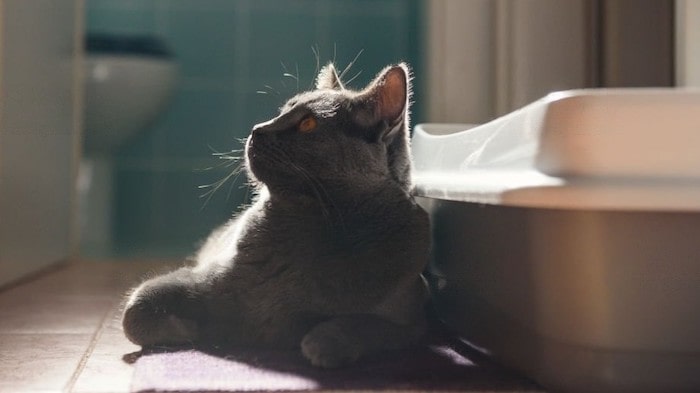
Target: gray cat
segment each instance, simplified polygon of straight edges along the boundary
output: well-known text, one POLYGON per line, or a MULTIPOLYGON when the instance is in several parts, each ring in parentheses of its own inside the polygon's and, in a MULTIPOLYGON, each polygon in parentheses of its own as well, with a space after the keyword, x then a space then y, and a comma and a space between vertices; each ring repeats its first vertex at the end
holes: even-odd
POLYGON ((428 259, 430 237, 428 216, 411 198, 411 167, 408 130, 408 108, 410 96, 410 76, 405 63, 385 68, 363 91, 346 90, 331 63, 319 72, 315 90, 292 97, 274 119, 255 126, 247 140, 245 152, 247 172, 260 191, 254 203, 236 218, 212 233, 195 257, 195 264, 149 280, 135 289, 128 300, 123 318, 124 333, 133 342, 143 346, 206 343, 275 348, 299 348, 312 364, 325 367, 346 365, 371 352, 405 347, 415 342, 425 331, 424 305, 428 294, 421 274, 428 259))

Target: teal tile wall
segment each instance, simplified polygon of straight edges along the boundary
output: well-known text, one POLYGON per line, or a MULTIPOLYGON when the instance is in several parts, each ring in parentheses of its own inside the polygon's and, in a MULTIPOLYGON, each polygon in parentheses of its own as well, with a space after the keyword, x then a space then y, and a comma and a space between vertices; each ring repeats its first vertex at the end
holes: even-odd
POLYGON ((321 64, 334 59, 341 69, 361 53, 345 79, 360 73, 350 86, 360 88, 387 64, 405 60, 411 63, 416 73, 413 118, 415 124, 421 117, 420 97, 422 90, 421 32, 422 0, 87 0, 87 32, 157 35, 165 39, 177 57, 181 73, 181 80, 171 105, 154 125, 131 141, 118 153, 115 163, 116 180, 115 241, 117 255, 181 256, 194 251, 197 243, 215 227, 228 220, 248 198, 244 175, 227 183, 209 199, 200 196, 208 190, 199 186, 213 183, 227 176, 232 168, 205 169, 225 162, 212 156, 213 151, 227 151, 241 147, 239 139, 245 137, 254 124, 274 116, 280 104, 289 96, 312 85, 317 63, 314 50, 319 53, 321 64), (282 76, 286 72, 297 75, 298 79, 282 76))

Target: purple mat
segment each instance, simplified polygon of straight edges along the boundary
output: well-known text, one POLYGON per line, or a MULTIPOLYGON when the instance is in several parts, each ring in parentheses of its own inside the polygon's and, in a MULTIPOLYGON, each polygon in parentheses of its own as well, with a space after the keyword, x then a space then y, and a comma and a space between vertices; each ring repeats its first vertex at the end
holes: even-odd
POLYGON ((391 352, 365 359, 357 365, 345 368, 328 370, 313 367, 297 352, 239 350, 226 352, 195 349, 141 354, 135 362, 135 371, 131 388, 132 392, 213 392, 293 391, 344 390, 383 390, 480 391, 484 390, 527 391, 540 391, 536 385, 491 363, 477 352, 458 342, 452 343, 442 341, 407 350, 391 352))

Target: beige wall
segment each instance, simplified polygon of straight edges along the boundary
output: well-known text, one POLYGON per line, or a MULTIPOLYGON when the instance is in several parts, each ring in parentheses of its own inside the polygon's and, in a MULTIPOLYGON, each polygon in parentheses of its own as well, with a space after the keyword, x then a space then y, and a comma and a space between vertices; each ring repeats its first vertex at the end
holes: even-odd
POLYGON ((68 257, 74 244, 74 189, 81 114, 80 105, 81 88, 79 74, 79 35, 82 17, 82 0, 0 0, 0 285, 16 279, 30 272, 68 257))
POLYGON ((676 83, 680 86, 700 87, 700 1, 694 0, 676 0, 676 83))
MULTIPOLYGON (((428 116, 431 121, 481 123, 515 110, 553 91, 589 87, 665 87, 673 85, 674 63, 673 44, 674 36, 673 0, 622 0, 610 1, 576 0, 428 0, 428 116)), ((681 84, 700 86, 700 24, 700 0, 678 0, 676 9, 678 61, 676 73, 681 84)))
POLYGON ((432 122, 451 122, 482 123, 516 109, 554 90, 583 87, 590 83, 588 66, 590 46, 587 38, 588 9, 586 0, 518 0, 428 0, 428 115, 432 122))
POLYGON ((495 112, 494 106, 496 97, 494 86, 495 79, 494 50, 495 32, 492 25, 495 14, 494 2, 490 0, 473 0, 469 1, 451 0, 429 0, 427 4, 428 18, 427 59, 426 63, 428 72, 427 85, 428 99, 427 108, 430 121, 437 122, 458 122, 480 123, 492 118, 495 112))

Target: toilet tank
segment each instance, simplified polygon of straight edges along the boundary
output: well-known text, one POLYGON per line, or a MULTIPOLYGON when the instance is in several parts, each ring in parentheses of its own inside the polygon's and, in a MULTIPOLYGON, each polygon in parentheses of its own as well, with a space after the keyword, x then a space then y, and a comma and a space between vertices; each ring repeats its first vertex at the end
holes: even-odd
POLYGON ((700 91, 665 89, 633 89, 629 90, 585 90, 554 93, 515 112, 481 126, 423 124, 415 128, 412 144, 415 166, 415 193, 420 204, 431 214, 434 246, 430 270, 431 288, 439 315, 462 339, 554 391, 577 392, 700 391, 700 163, 700 91))

